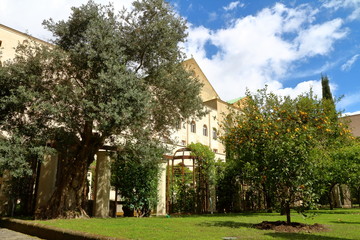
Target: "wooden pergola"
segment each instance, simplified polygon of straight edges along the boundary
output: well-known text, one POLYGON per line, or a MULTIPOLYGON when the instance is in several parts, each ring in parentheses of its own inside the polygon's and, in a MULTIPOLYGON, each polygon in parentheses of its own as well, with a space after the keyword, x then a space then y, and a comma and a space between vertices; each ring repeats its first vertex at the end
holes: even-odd
POLYGON ((175 175, 179 176, 180 174, 183 184, 185 181, 187 174, 191 174, 192 181, 191 186, 196 194, 195 204, 195 208, 193 213, 203 213, 208 212, 210 205, 210 197, 209 186, 200 170, 202 168, 201 163, 197 157, 191 154, 191 149, 186 147, 178 149, 173 156, 167 156, 166 193, 166 210, 168 214, 174 213, 173 208, 174 200, 172 194, 172 186, 175 184, 174 179, 175 175), (180 173, 175 171, 176 168, 180 168, 180 173), (187 167, 191 172, 185 170, 187 167))

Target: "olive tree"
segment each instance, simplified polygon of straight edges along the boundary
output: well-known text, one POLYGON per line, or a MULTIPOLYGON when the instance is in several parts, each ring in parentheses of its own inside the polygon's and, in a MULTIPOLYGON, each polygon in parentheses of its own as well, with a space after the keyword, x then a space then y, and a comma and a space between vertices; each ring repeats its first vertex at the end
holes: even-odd
MULTIPOLYGON (((0 80, 8 90, 1 90, 0 109, 0 129, 6 131, 10 138, 22 139, 23 143, 16 146, 20 148, 28 143, 36 144, 34 150, 41 147, 55 149, 59 160, 57 186, 47 205, 36 210, 36 217, 41 218, 74 217, 85 216, 87 184, 86 175, 89 166, 94 160, 94 154, 106 144, 111 145, 121 144, 120 138, 125 138, 141 131, 153 138, 159 138, 166 135, 179 119, 203 112, 199 95, 201 84, 195 79, 190 77, 191 73, 185 71, 180 64, 185 58, 178 45, 186 39, 185 21, 172 10, 171 6, 162 0, 139 0, 134 2, 132 10, 124 10, 117 14, 111 6, 102 6, 91 1, 77 8, 73 8, 70 17, 66 20, 55 22, 51 19, 44 22, 44 26, 54 34, 52 45, 29 43, 18 47, 15 58, 1 67, 0 80)), ((4 155, 8 162, 12 160, 4 155)))

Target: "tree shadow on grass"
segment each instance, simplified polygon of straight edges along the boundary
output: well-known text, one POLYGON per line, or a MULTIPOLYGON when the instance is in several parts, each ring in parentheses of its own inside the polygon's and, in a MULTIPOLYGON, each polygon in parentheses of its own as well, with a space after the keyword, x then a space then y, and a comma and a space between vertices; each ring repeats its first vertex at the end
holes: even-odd
POLYGON ((178 217, 183 218, 189 217, 193 218, 202 217, 235 217, 240 216, 238 217, 245 216, 274 216, 279 215, 279 216, 281 215, 277 213, 273 214, 275 213, 256 212, 245 212, 241 213, 226 213, 202 214, 180 214, 174 213, 169 215, 174 218, 178 217))
POLYGON ((219 227, 236 228, 244 227, 247 228, 252 228, 253 226, 253 224, 240 222, 230 221, 206 221, 208 222, 204 222, 197 224, 198 226, 207 227, 219 227))
POLYGON ((360 224, 360 222, 356 222, 342 221, 331 221, 331 223, 342 224, 360 224))
POLYGON ((270 233, 266 233, 263 235, 267 235, 277 239, 283 238, 282 239, 302 240, 349 240, 351 239, 344 238, 332 237, 326 236, 314 235, 306 233, 307 234, 301 233, 287 233, 277 232, 274 232, 270 233))

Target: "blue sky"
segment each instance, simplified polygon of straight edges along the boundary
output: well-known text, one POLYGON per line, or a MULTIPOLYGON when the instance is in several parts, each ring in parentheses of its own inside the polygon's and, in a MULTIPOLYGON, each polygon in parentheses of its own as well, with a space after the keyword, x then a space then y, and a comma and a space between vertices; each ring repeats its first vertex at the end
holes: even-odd
MULTIPOLYGON (((344 96, 338 104, 338 109, 348 113, 360 113, 360 0, 331 0, 309 1, 304 0, 278 1, 265 0, 261 1, 247 0, 232 1, 220 0, 170 0, 178 14, 188 20, 188 41, 182 46, 188 57, 194 57, 213 86, 223 100, 229 100, 244 95, 246 89, 254 91, 267 85, 270 90, 278 94, 295 96, 312 88, 315 93, 321 95, 321 87, 320 78, 321 74, 326 74, 330 78, 332 93, 337 97, 344 96)), ((70 6, 78 6, 87 1, 83 0, 16 0, 0 0, 0 23, 46 40, 52 36, 42 29, 41 23, 43 19, 53 18, 58 20, 67 18, 70 12, 70 6)), ((115 8, 120 9, 122 5, 130 6, 131 0, 114 1, 115 8)), ((104 0, 97 0, 94 2, 105 3, 109 2, 104 0)))

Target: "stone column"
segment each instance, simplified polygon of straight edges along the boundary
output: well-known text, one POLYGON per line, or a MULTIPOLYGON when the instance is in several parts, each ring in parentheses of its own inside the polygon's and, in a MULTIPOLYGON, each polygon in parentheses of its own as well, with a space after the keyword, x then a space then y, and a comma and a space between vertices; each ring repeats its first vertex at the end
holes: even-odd
POLYGON ((53 155, 46 155, 41 165, 39 180, 38 185, 36 204, 36 209, 45 206, 54 192, 55 191, 56 183, 57 170, 58 162, 58 158, 57 154, 53 155))
POLYGON ((104 151, 100 151, 97 153, 95 177, 94 190, 93 216, 102 218, 109 217, 109 209, 110 187, 110 179, 111 175, 110 168, 110 158, 108 152, 104 151))
POLYGON ((160 170, 161 172, 158 184, 158 202, 157 206, 156 215, 166 215, 166 171, 167 163, 165 162, 166 163, 162 163, 160 170))
POLYGON ((342 208, 350 208, 352 207, 351 196, 350 189, 348 185, 343 184, 341 185, 340 186, 343 198, 343 203, 342 208))

